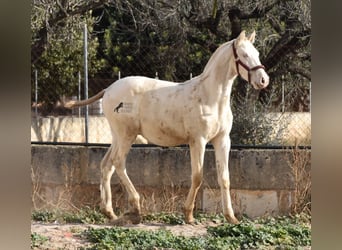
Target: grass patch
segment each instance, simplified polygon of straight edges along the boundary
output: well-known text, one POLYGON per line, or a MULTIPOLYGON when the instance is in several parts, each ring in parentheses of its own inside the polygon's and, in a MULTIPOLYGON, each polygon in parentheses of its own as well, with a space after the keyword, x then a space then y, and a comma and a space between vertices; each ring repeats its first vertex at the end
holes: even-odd
POLYGON ((176 236, 167 230, 149 231, 123 228, 119 227, 96 229, 90 228, 83 233, 86 238, 95 245, 85 249, 91 250, 100 249, 147 249, 185 249, 189 250, 202 249, 299 249, 302 247, 311 245, 311 236, 310 217, 301 215, 302 216, 269 218, 261 219, 253 221, 248 219, 243 219, 239 225, 224 224, 217 226, 207 228, 208 232, 208 236, 194 237, 176 236))
MULTIPOLYGON (((142 250, 153 249, 184 249, 189 250, 206 249, 210 250, 231 249, 301 249, 307 246, 311 246, 311 215, 303 213, 298 215, 292 216, 271 217, 252 220, 244 218, 239 225, 234 225, 226 223, 222 214, 209 215, 207 214, 197 213, 195 216, 197 224, 208 225, 207 222, 214 222, 217 226, 207 226, 207 236, 189 237, 173 235, 171 231, 165 230, 152 231, 137 229, 130 229, 122 227, 100 228, 97 229, 91 228, 79 233, 92 243, 92 247, 84 248, 89 250, 102 249, 114 250, 119 249, 138 249, 142 250)), ((54 222, 65 223, 98 224, 105 224, 106 218, 96 209, 84 208, 74 212, 63 212, 37 211, 32 213, 32 220, 50 223, 54 222)), ((157 213, 143 216, 143 223, 154 222, 158 222, 170 225, 181 225, 185 224, 184 218, 183 214, 175 213, 157 213)), ((40 247, 48 238, 35 233, 31 233, 31 248, 40 247)))
MULTIPOLYGON (((185 221, 184 214, 176 213, 165 213, 161 212, 163 213, 157 213, 144 215, 143 218, 143 223, 148 222, 157 222, 164 223, 170 225, 184 225, 185 221)), ((210 214, 200 213, 196 213, 194 214, 195 220, 195 224, 202 224, 202 223, 210 221, 217 224, 226 222, 225 221, 223 214, 210 214)))
POLYGON ((45 243, 48 239, 48 238, 37 233, 31 233, 31 249, 39 247, 45 243))
POLYGON ((47 223, 52 223, 57 221, 59 223, 69 223, 92 224, 103 224, 106 222, 106 218, 98 209, 94 209, 87 207, 80 209, 77 211, 72 212, 60 211, 34 211, 32 214, 32 220, 47 223))
POLYGON ((95 244, 91 247, 86 249, 156 249, 200 249, 204 249, 205 239, 201 242, 200 238, 187 238, 183 236, 174 236, 170 231, 166 230, 159 230, 154 232, 141 230, 121 228, 119 227, 111 227, 113 228, 99 229, 95 229, 91 228, 84 232, 86 238, 95 244))
POLYGON ((311 228, 308 224, 307 219, 296 216, 294 217, 282 217, 261 219, 253 221, 245 219, 239 224, 237 225, 226 224, 215 227, 208 227, 208 233, 214 237, 220 239, 224 239, 229 243, 230 249, 260 249, 272 246, 282 249, 297 249, 298 246, 311 246, 311 228))
POLYGON ((181 225, 185 224, 184 216, 183 214, 173 213, 157 213, 153 214, 143 215, 143 223, 148 222, 158 222, 167 224, 172 225, 181 225))

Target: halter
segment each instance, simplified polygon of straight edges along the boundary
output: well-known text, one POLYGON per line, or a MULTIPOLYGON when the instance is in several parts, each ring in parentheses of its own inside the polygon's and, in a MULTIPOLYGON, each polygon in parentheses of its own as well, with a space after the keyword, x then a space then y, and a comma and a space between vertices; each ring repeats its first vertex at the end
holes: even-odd
POLYGON ((250 83, 251 72, 260 69, 264 69, 265 71, 265 66, 261 64, 251 68, 241 61, 238 56, 237 53, 235 46, 235 45, 234 41, 232 45, 233 48, 233 52, 235 60, 237 71, 238 75, 242 76, 241 75, 239 71, 239 64, 244 68, 247 70, 248 74, 248 82, 250 83))

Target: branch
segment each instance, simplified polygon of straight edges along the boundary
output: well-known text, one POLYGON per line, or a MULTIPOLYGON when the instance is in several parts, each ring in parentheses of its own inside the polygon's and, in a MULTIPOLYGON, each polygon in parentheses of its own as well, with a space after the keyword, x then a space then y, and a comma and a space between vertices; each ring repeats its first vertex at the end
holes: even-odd
POLYGON ((303 68, 295 67, 290 66, 289 69, 290 72, 298 74, 311 81, 311 72, 304 69, 303 68))
MULTIPOLYGON (((59 12, 63 13, 66 18, 68 15, 67 11, 65 10, 64 5, 63 7, 59 0, 56 1, 60 11, 59 12)), ((62 3, 65 4, 65 2, 62 3)))
MULTIPOLYGON (((250 19, 259 18, 263 17, 276 5, 281 1, 285 2, 285 0, 284 0, 277 0, 272 3, 271 3, 263 8, 259 8, 258 6, 253 9, 254 10, 249 13, 243 12, 240 11, 239 19, 241 20, 250 19)), ((286 0, 287 1, 289 0, 286 0)))
POLYGON ((96 1, 91 1, 87 3, 89 4, 79 6, 74 10, 69 12, 68 14, 71 15, 83 14, 91 10, 94 10, 102 7, 106 4, 112 1, 108 0, 99 0, 98 2, 96 1))
POLYGON ((188 37, 188 41, 192 43, 194 43, 201 46, 203 49, 207 50, 209 47, 209 51, 212 53, 218 48, 217 44, 213 43, 211 43, 207 40, 204 40, 200 38, 189 34, 188 37))
MULTIPOLYGON (((231 31, 230 40, 236 38, 241 32, 241 20, 252 19, 265 17, 267 13, 273 9, 273 7, 277 5, 281 0, 277 0, 263 8, 257 7, 256 7, 250 12, 246 12, 241 10, 241 9, 236 6, 231 7, 229 11, 228 12, 229 19, 231 24, 231 31)), ((287 0, 282 0, 285 1, 289 1, 287 0)))
POLYGON ((227 37, 225 33, 217 29, 221 20, 224 9, 222 4, 217 4, 217 1, 214 1, 211 15, 204 17, 201 14, 200 7, 197 1, 192 0, 191 2, 190 0, 191 7, 191 11, 190 9, 189 14, 181 13, 184 18, 193 26, 202 31, 204 30, 208 30, 217 37, 223 39, 227 39, 227 37))
POLYGON ((297 50, 303 47, 305 47, 310 40, 311 36, 311 29, 307 29, 307 30, 300 31, 294 34, 289 31, 286 31, 269 52, 265 59, 263 60, 264 64, 267 69, 270 69, 277 65, 280 61, 279 58, 285 57, 286 56, 290 53, 295 54, 297 50))
POLYGON ((267 19, 269 24, 270 24, 277 33, 280 34, 284 31, 283 30, 279 22, 272 16, 267 19))

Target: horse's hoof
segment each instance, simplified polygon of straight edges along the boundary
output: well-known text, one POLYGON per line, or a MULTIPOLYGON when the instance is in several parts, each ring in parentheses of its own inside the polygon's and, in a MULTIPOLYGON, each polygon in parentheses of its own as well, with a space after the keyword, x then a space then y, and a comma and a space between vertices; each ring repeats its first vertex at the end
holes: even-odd
POLYGON ((108 218, 108 219, 112 221, 118 219, 118 218, 112 211, 108 211, 104 209, 100 211, 108 218))
POLYGON ((240 223, 239 220, 234 217, 229 217, 231 218, 227 218, 227 221, 232 224, 239 224, 240 223))
POLYGON ((186 224, 194 226, 195 224, 196 226, 196 221, 194 220, 189 220, 191 221, 186 221, 185 220, 186 224))
POLYGON ((186 224, 194 225, 195 224, 195 220, 193 216, 185 216, 185 220, 184 218, 186 224))
POLYGON ((126 219, 122 217, 119 218, 114 220, 109 221, 111 222, 109 223, 115 226, 123 226, 127 224, 128 224, 126 219))
POLYGON ((111 221, 111 224, 118 226, 121 226, 129 224, 139 224, 141 222, 142 218, 139 213, 127 212, 119 218, 111 221))
POLYGON ((195 222, 195 220, 193 216, 192 210, 187 210, 185 207, 183 210, 184 216, 185 218, 184 219, 186 224, 191 224, 192 226, 195 222))
POLYGON ((139 224, 141 222, 142 218, 140 214, 135 212, 129 212, 125 213, 123 217, 124 217, 133 224, 139 224))

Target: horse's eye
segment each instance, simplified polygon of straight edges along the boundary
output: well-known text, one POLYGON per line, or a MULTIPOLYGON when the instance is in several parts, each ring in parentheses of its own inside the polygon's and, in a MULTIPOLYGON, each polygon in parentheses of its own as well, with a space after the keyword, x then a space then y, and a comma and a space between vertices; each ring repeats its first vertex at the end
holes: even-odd
POLYGON ((248 58, 248 54, 246 53, 244 53, 243 56, 244 58, 248 58))

